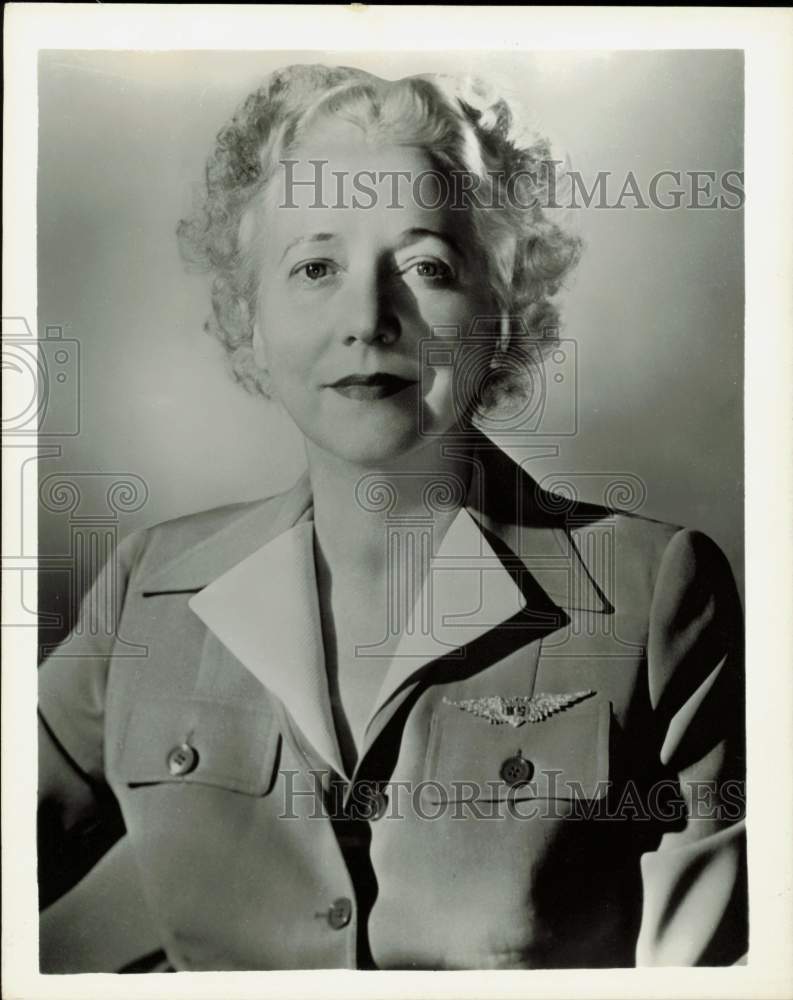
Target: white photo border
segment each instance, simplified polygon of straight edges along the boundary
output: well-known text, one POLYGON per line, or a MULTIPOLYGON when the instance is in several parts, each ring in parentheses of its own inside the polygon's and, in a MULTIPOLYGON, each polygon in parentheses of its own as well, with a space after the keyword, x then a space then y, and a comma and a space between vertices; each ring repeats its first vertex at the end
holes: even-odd
MULTIPOLYGON (((36 330, 37 57, 39 49, 214 50, 503 50, 744 49, 746 73, 746 602, 748 666, 748 808, 751 942, 748 965, 722 969, 665 969, 436 973, 334 971, 111 976, 105 975, 43 976, 37 972, 37 913, 35 879, 35 636, 32 629, 4 630, 2 692, 3 981, 8 998, 257 997, 262 995, 328 997, 641 997, 786 998, 793 995, 793 779, 793 647, 790 627, 793 475, 790 437, 793 360, 793 208, 789 183, 793 164, 793 12, 784 8, 586 7, 544 7, 220 5, 16 4, 5 6, 5 48, 3 316, 24 316, 36 330)), ((4 503, 3 552, 10 565, 17 550, 19 503, 4 503)), ((27 529, 35 532, 37 500, 34 477, 29 495, 22 497, 27 529)), ((19 496, 13 462, 4 462, 3 497, 19 496)))

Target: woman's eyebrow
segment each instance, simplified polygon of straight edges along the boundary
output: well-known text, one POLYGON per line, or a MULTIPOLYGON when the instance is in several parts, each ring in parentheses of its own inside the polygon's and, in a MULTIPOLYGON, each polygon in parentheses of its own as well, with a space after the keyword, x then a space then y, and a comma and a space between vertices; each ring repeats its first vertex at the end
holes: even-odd
POLYGON ((291 248, 299 244, 316 242, 326 242, 336 238, 336 234, 325 232, 317 232, 298 236, 291 240, 289 242, 284 249, 280 259, 282 261, 291 248))
POLYGON ((426 238, 436 238, 447 244, 459 257, 465 258, 464 252, 455 238, 445 231, 440 231, 423 228, 415 227, 402 232, 398 240, 395 249, 403 249, 412 244, 426 238))

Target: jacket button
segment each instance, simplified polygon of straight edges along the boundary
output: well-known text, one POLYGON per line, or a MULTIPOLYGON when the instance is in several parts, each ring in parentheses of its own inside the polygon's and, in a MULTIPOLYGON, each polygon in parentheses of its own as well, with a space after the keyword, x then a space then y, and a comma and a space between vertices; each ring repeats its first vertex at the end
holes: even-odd
POLYGON ((345 897, 341 897, 334 901, 328 911, 328 922, 333 929, 342 929, 350 923, 352 912, 352 905, 351 900, 345 897))
POLYGON ((167 764, 170 774, 174 776, 180 776, 185 775, 193 771, 197 766, 199 757, 197 751, 186 742, 172 748, 168 754, 167 759, 167 764))
POLYGON ((500 771, 501 778, 510 785, 515 786, 528 782, 532 775, 533 771, 533 765, 523 757, 520 751, 516 755, 509 758, 502 764, 500 771))

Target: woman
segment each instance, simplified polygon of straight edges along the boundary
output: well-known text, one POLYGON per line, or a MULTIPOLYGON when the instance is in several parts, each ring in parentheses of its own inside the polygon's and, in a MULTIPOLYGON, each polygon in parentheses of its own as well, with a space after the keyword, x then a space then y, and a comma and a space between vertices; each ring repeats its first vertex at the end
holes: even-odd
POLYGON ((45 968, 92 967, 62 928, 97 918, 108 885, 125 931, 113 968, 161 947, 175 969, 380 968, 533 968, 730 963, 745 952, 741 834, 742 694, 739 605, 724 556, 702 534, 545 493, 476 427, 525 392, 557 318, 551 300, 578 256, 578 243, 548 219, 548 146, 527 139, 508 103, 441 77, 418 77, 390 83, 353 69, 295 66, 274 74, 220 134, 208 167, 204 210, 179 228, 184 251, 214 270, 212 331, 225 343, 236 377, 249 389, 277 399, 305 435, 308 473, 284 495, 189 516, 130 536, 96 586, 101 593, 120 580, 120 613, 84 643, 84 656, 51 657, 41 671, 42 897, 49 903, 102 857, 85 881, 46 910, 42 936, 45 968), (129 930, 142 913, 140 941, 129 930))

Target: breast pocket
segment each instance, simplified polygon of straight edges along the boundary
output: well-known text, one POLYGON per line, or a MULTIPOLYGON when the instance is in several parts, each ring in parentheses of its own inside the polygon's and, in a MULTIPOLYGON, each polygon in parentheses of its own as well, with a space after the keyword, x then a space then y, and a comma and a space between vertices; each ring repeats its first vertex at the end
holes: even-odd
POLYGON ((425 765, 423 796, 434 802, 538 799, 583 800, 599 799, 607 794, 609 777, 609 740, 611 704, 604 701, 591 701, 572 706, 542 721, 514 727, 508 724, 493 725, 486 719, 469 714, 450 704, 440 704, 432 719, 425 765))
POLYGON ((111 752, 116 759, 110 763, 111 780, 129 789, 155 784, 192 785, 212 786, 252 796, 265 796, 272 788, 275 780, 280 746, 280 734, 270 707, 264 703, 221 702, 199 697, 146 698, 135 702, 122 739, 111 752))

